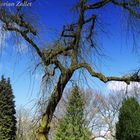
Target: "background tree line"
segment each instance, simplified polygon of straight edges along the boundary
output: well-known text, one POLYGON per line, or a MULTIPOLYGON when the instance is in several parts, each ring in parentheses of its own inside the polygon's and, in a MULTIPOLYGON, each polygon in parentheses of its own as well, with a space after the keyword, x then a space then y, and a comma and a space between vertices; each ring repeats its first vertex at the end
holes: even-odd
MULTIPOLYGON (((121 92, 106 95, 106 96, 100 93, 96 92, 92 90, 80 90, 79 86, 74 86, 73 88, 67 91, 58 106, 52 121, 50 135, 49 133, 49 138, 53 140, 70 140, 68 139, 75 140, 93 140, 98 138, 102 138, 108 140, 129 140, 127 139, 136 140, 140 140, 140 109, 139 100, 137 100, 139 96, 139 89, 133 89, 127 93, 126 97, 126 91, 119 91, 121 92)), ((6 79, 2 75, 0 83, 0 136, 1 140, 32 140, 36 139, 35 133, 35 129, 38 125, 38 123, 33 115, 29 113, 30 111, 22 107, 16 112, 15 107, 14 96, 12 90, 11 84, 10 83, 10 79, 6 79)))

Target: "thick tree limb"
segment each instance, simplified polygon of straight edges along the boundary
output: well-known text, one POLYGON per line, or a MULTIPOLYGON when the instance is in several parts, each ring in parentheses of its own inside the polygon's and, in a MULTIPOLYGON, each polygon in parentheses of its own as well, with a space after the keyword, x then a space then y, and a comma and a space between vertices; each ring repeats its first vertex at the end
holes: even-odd
POLYGON ((43 53, 45 56, 47 63, 49 63, 51 59, 52 59, 58 55, 60 55, 64 53, 64 54, 69 51, 73 49, 73 46, 62 47, 60 46, 58 47, 57 47, 53 49, 43 51, 43 53))
POLYGON ((90 75, 99 79, 103 82, 106 83, 110 81, 118 81, 127 82, 125 83, 130 84, 130 82, 140 82, 140 78, 138 75, 137 77, 132 75, 133 76, 128 76, 118 77, 112 76, 108 77, 104 75, 101 73, 95 72, 91 66, 89 64, 85 63, 81 63, 81 64, 76 65, 71 68, 74 70, 76 70, 81 68, 85 68, 90 74, 90 75))
POLYGON ((31 40, 25 32, 19 29, 14 27, 10 27, 8 24, 8 26, 6 25, 5 24, 4 29, 10 31, 14 31, 20 34, 31 46, 35 49, 37 53, 43 61, 45 64, 46 62, 46 61, 42 53, 39 48, 33 41, 34 40, 31 40))
POLYGON ((65 71, 65 67, 63 66, 59 60, 55 59, 53 60, 51 60, 50 63, 51 65, 51 63, 57 65, 55 66, 61 70, 59 71, 63 71, 61 72, 65 71))
POLYGON ((73 48, 72 46, 64 47, 62 47, 60 46, 50 50, 44 51, 42 52, 39 48, 34 42, 33 40, 29 38, 27 34, 30 32, 34 35, 36 35, 36 33, 29 24, 23 21, 22 23, 19 19, 20 18, 16 18, 18 19, 11 21, 18 24, 20 28, 21 27, 23 27, 26 29, 24 30, 20 29, 16 27, 12 27, 11 22, 6 20, 2 18, 2 21, 5 23, 4 28, 6 30, 10 31, 14 31, 20 34, 36 51, 37 53, 38 54, 45 65, 46 66, 50 65, 51 64, 55 64, 60 70, 64 69, 64 68, 61 63, 57 60, 56 61, 56 58, 54 62, 54 57, 58 56, 56 55, 61 55, 63 53, 67 52, 73 48))
POLYGON ((46 140, 47 138, 48 137, 44 137, 49 133, 51 120, 52 120, 53 114, 57 105, 60 100, 62 96, 63 91, 66 85, 72 76, 73 72, 69 70, 66 70, 65 72, 60 75, 59 80, 56 86, 57 87, 55 87, 50 99, 49 100, 46 110, 42 117, 41 124, 40 122, 40 126, 36 131, 36 132, 38 136, 38 140, 46 140))

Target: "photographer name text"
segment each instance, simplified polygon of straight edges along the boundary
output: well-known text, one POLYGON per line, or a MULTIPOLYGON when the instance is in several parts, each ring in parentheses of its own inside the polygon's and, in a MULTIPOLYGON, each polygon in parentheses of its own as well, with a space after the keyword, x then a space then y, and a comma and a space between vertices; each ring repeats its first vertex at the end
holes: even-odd
POLYGON ((15 6, 16 7, 31 7, 32 6, 32 2, 26 2, 28 1, 23 2, 19 1, 15 2, 7 2, 9 1, 0 3, 0 7, 11 7, 15 6))

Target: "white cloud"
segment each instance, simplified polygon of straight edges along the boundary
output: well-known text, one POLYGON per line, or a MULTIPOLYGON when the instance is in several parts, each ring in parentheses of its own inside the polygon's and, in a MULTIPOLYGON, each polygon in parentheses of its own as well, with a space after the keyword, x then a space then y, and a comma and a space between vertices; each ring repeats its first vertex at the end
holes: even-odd
POLYGON ((128 92, 129 91, 133 90, 135 88, 140 89, 140 83, 136 82, 131 82, 128 86, 128 87, 126 86, 128 85, 124 82, 112 81, 113 82, 109 82, 107 85, 107 90, 116 91, 126 90, 126 88, 128 88, 128 92))

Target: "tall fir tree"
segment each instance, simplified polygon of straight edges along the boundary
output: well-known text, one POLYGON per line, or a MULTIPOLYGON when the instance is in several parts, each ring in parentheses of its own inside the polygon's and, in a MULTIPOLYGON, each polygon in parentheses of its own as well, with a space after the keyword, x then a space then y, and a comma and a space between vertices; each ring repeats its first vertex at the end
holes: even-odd
POLYGON ((14 96, 12 90, 11 83, 10 85, 10 81, 9 77, 7 81, 4 77, 3 75, 0 82, 0 140, 15 140, 16 138, 16 120, 15 113, 16 115, 15 107, 14 96))
POLYGON ((120 109, 119 114, 119 120, 117 124, 116 125, 116 139, 119 140, 140 140, 140 106, 136 99, 132 97, 129 97, 123 101, 122 106, 120 109))
POLYGON ((84 99, 78 87, 79 86, 75 86, 72 91, 72 93, 69 99, 68 104, 66 109, 66 113, 63 118, 62 118, 60 122, 56 133, 53 139, 54 140, 90 140, 91 138, 91 134, 89 130, 84 126, 84 99))

